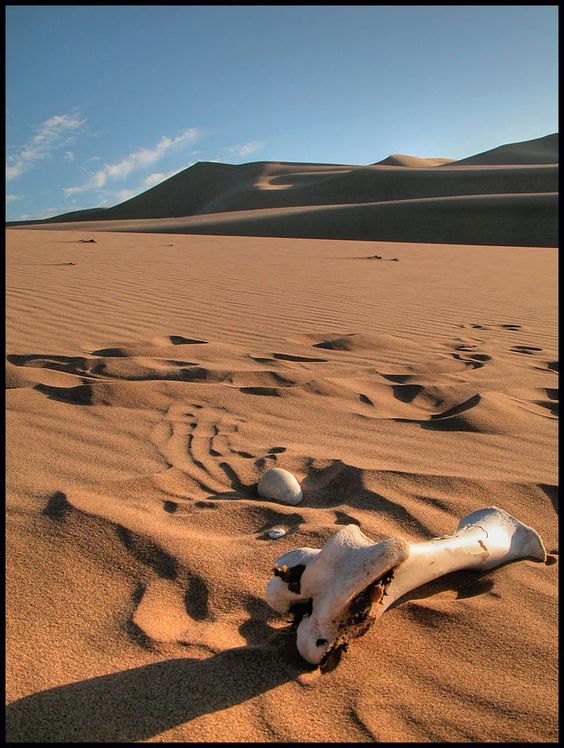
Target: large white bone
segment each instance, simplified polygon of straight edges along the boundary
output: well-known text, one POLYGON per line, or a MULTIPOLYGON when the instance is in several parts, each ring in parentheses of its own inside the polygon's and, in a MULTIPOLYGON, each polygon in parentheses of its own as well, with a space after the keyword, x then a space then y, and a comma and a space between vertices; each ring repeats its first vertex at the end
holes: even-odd
POLYGON ((417 587, 451 572, 464 569, 485 570, 523 558, 546 562, 546 552, 541 539, 536 531, 498 508, 490 507, 478 510, 460 520, 456 531, 451 535, 417 543, 410 543, 401 538, 390 538, 374 544, 356 525, 347 525, 335 533, 321 549, 301 548, 287 552, 275 560, 274 575, 267 584, 266 599, 270 606, 280 613, 299 612, 300 621, 297 630, 297 647, 304 660, 317 665, 330 653, 366 631, 369 627, 393 602, 417 587))

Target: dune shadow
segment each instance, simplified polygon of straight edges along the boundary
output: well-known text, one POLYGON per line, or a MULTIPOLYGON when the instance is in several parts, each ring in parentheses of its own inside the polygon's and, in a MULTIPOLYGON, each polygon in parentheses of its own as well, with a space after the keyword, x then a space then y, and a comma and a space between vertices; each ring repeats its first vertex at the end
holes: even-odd
POLYGON ((347 464, 339 460, 334 460, 328 467, 316 468, 310 457, 306 464, 307 475, 301 483, 304 496, 309 506, 314 507, 332 508, 346 506, 366 510, 374 510, 404 527, 408 527, 412 531, 425 537, 431 534, 430 529, 411 512, 399 503, 387 498, 381 494, 368 488, 364 483, 362 469, 347 464))
POLYGON ((84 383, 74 387, 57 387, 49 385, 39 384, 35 385, 33 389, 44 394, 51 400, 76 405, 92 405, 92 388, 90 384, 84 383))
POLYGON ((49 517, 57 522, 62 522, 73 508, 71 504, 68 501, 66 496, 63 492, 57 491, 51 495, 45 507, 42 511, 42 515, 49 517))
POLYGON ((552 504, 554 510, 557 515, 559 514, 559 487, 555 485, 545 484, 539 484, 539 488, 543 491, 550 500, 552 504))
POLYGON ((392 387, 392 391, 395 398, 405 403, 410 403, 425 389, 422 385, 412 384, 397 384, 392 387))
POLYGON ((191 573, 188 578, 188 582, 184 597, 184 602, 186 611, 191 618, 195 620, 202 621, 207 619, 209 615, 209 591, 205 579, 201 576, 195 573, 191 573))
POLYGON ((286 640, 296 638, 281 631, 273 635, 267 644, 231 649, 206 659, 179 658, 172 659, 53 688, 25 697, 8 705, 6 709, 6 741, 11 742, 131 742, 142 741, 203 715, 219 711, 242 703, 293 679, 308 669, 307 664, 285 657, 281 652, 286 640))
POLYGON ((121 525, 117 524, 115 526, 116 534, 125 547, 137 561, 153 569, 160 578, 174 580, 177 578, 179 570, 177 560, 150 539, 132 531, 121 525))
POLYGON ((281 397, 281 394, 278 389, 270 387, 260 387, 243 387, 239 388, 239 391, 244 394, 250 394, 255 395, 264 396, 281 397))
POLYGON ((295 362, 325 362, 328 360, 322 358, 302 356, 286 354, 277 353, 273 353, 273 358, 279 360, 295 362))
POLYGON ((109 348, 98 349, 91 352, 94 356, 111 358, 120 357, 127 357, 131 355, 124 348, 113 347, 109 348))
POLYGON ((417 424, 423 429, 439 431, 466 432, 478 432, 481 430, 469 420, 467 412, 481 403, 481 396, 477 394, 465 401, 443 412, 432 415, 428 418, 424 419, 395 418, 391 419, 396 422, 417 424))
POLYGON ((75 374, 82 374, 87 373, 87 363, 92 361, 83 356, 68 356, 48 354, 9 354, 6 358, 12 364, 16 366, 28 366, 42 368, 47 368, 52 370, 75 374))
POLYGON ((177 335, 170 335, 169 338, 170 342, 174 345, 184 345, 207 344, 209 341, 199 339, 187 338, 177 335))

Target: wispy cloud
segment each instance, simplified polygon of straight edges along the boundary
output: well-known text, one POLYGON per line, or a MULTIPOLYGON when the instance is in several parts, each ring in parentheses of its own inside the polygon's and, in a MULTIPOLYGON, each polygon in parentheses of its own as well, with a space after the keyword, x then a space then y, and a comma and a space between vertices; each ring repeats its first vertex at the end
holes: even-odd
POLYGON ((135 190, 131 189, 123 189, 116 192, 117 201, 121 202, 125 201, 139 193, 135 190))
POLYGON ((27 213, 21 214, 14 218, 8 220, 40 220, 54 216, 63 213, 66 209, 59 206, 59 207, 46 208, 27 213))
POLYGON ((76 193, 104 188, 108 182, 120 181, 125 179, 133 172, 150 166, 157 162, 174 149, 194 140, 201 134, 197 128, 192 128, 173 138, 164 135, 154 147, 141 149, 130 154, 125 158, 113 164, 105 164, 103 168, 94 173, 85 184, 62 189, 67 196, 76 193))
POLYGON ((193 163, 187 163, 181 167, 170 171, 165 173, 159 172, 154 173, 149 175, 145 178, 143 182, 143 186, 147 188, 154 186, 159 183, 164 181, 169 178, 177 174, 193 165, 193 163))
POLYGON ((260 141, 252 141, 247 143, 235 145, 230 147, 225 147, 223 150, 232 158, 243 158, 264 147, 264 143, 260 141))
POLYGON ((8 157, 6 168, 6 181, 13 179, 30 170, 40 161, 51 156, 54 151, 70 143, 74 138, 74 134, 78 128, 86 122, 77 114, 64 114, 54 116, 44 122, 37 128, 37 132, 30 141, 23 145, 17 153, 8 157))
POLYGON ((6 203, 12 203, 19 200, 23 199, 22 196, 14 194, 6 194, 5 201, 6 199, 6 203))

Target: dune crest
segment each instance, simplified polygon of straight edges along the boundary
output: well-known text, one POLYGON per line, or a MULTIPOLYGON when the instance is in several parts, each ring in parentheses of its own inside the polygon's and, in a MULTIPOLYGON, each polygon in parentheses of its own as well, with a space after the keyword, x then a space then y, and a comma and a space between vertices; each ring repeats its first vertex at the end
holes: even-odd
POLYGON ((525 246, 557 246, 558 134, 501 147, 458 161, 441 158, 422 159, 397 153, 373 165, 258 162, 236 165, 201 161, 142 193, 110 208, 76 211, 40 221, 7 224, 43 228, 96 231, 132 231, 385 241, 525 246))

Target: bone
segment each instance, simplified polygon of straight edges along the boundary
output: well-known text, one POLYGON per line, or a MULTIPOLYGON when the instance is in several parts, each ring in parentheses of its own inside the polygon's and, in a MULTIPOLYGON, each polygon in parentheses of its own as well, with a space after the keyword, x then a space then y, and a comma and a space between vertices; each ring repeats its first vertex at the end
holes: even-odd
POLYGON ((483 571, 514 561, 527 558, 546 563, 546 550, 537 532, 497 507, 488 507, 476 511, 461 519, 453 534, 414 544, 396 536, 374 544, 356 525, 348 525, 337 531, 321 549, 301 548, 287 552, 276 559, 273 576, 267 584, 266 597, 268 604, 279 613, 295 613, 297 625, 297 647, 301 656, 309 663, 322 666, 327 663, 331 655, 345 649, 351 640, 364 634, 376 619, 393 603, 411 591, 448 573, 465 569, 483 571))

